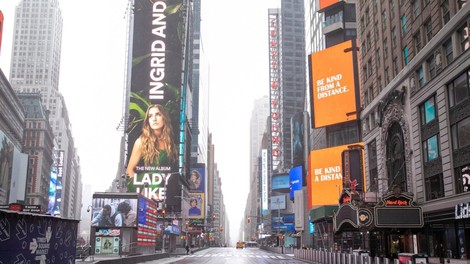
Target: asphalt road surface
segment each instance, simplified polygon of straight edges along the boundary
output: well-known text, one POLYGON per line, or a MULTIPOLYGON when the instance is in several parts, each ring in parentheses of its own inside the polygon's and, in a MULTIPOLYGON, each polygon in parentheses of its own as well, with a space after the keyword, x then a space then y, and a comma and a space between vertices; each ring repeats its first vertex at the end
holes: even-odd
POLYGON ((182 264, 198 263, 211 264, 271 264, 303 264, 307 262, 293 259, 293 254, 278 254, 265 251, 255 248, 236 249, 234 248, 210 248, 202 250, 190 255, 175 256, 171 256, 168 258, 152 261, 142 262, 142 264, 167 264, 171 263, 182 264))

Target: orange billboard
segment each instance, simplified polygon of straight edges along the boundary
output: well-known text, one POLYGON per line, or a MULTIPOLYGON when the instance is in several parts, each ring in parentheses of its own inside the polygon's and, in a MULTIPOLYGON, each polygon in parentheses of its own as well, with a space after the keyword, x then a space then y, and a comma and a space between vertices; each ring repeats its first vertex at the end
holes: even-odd
POLYGON ((348 144, 340 146, 311 151, 309 157, 309 163, 307 184, 308 192, 308 205, 311 209, 312 206, 333 205, 337 205, 339 197, 343 188, 342 165, 342 152, 348 149, 348 144))
POLYGON ((4 17, 2 12, 0 9, 0 52, 1 50, 2 42, 3 26, 4 17))
POLYGON ((339 2, 344 2, 341 0, 320 0, 319 3, 319 9, 321 10, 327 7, 339 2))
POLYGON ((309 59, 310 65, 310 87, 312 122, 312 127, 317 128, 344 122, 355 120, 357 119, 357 111, 354 70, 354 65, 353 54, 357 53, 353 47, 353 42, 350 40, 318 52, 311 54, 309 59))

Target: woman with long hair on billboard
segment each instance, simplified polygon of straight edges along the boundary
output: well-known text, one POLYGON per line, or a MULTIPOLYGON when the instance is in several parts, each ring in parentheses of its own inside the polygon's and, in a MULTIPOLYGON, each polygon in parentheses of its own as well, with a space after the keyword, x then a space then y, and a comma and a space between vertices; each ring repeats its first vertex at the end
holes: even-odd
POLYGON ((139 138, 135 141, 127 167, 127 173, 130 178, 135 177, 135 170, 136 166, 156 167, 163 166, 170 166, 178 161, 178 156, 177 149, 173 139, 173 131, 170 117, 162 105, 154 104, 148 107, 142 127, 142 132, 139 138))

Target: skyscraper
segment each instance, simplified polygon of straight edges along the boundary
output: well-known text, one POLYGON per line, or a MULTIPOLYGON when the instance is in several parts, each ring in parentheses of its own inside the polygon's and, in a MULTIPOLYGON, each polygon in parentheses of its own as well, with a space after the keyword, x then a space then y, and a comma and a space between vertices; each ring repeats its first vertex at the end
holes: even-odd
POLYGON ((63 20, 58 0, 23 0, 16 6, 13 39, 13 47, 11 56, 10 81, 11 85, 16 92, 23 93, 40 93, 42 103, 49 112, 49 121, 52 127, 57 144, 57 149, 64 152, 62 177, 60 181, 62 188, 62 196, 57 198, 60 203, 61 216, 79 219, 79 209, 81 205, 81 177, 79 159, 75 148, 71 130, 71 126, 65 102, 63 97, 59 90, 60 63, 63 20))

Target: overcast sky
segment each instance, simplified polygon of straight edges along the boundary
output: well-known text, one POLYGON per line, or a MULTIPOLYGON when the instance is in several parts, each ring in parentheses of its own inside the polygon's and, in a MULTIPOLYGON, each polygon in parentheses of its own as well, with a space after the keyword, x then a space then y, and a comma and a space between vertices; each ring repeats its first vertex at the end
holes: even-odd
MULTIPOLYGON (((222 180, 222 188, 231 226, 231 239, 238 239, 237 232, 243 217, 249 183, 249 124, 254 100, 268 94, 268 26, 267 22, 268 8, 277 7, 279 0, 240 0, 235 2, 219 0, 202 0, 202 39, 210 69, 209 81, 210 93, 209 129, 215 145, 215 158, 222 180)), ((104 191, 116 175, 122 132, 116 129, 122 117, 124 79, 126 23, 127 0, 82 0, 78 1, 62 0, 60 4, 64 20, 59 89, 64 96, 72 125, 72 133, 80 159, 84 185, 93 185, 93 191, 104 191)), ((0 53, 0 67, 7 77, 9 76, 14 10, 20 0, 0 0, 0 9, 4 15, 3 41, 0 53)))

